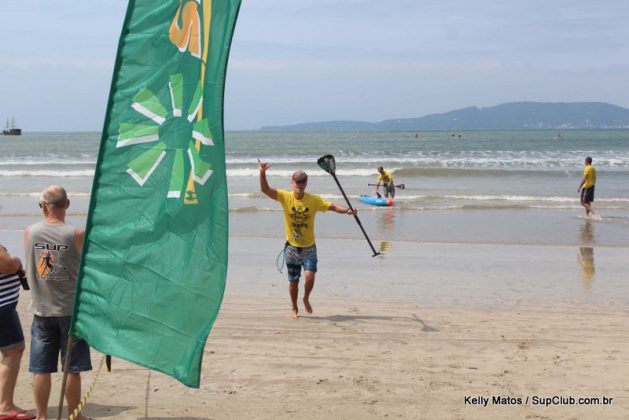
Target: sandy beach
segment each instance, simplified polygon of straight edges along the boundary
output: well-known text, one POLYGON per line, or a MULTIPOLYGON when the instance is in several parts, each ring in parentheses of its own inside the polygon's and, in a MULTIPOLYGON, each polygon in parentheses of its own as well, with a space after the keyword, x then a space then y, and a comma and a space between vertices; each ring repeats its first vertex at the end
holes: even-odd
MULTIPOLYGON (((624 291, 619 289, 615 299, 611 290, 621 284, 627 248, 596 249, 597 272, 591 283, 584 283, 577 257, 579 248, 543 247, 502 247, 408 244, 372 264, 380 264, 379 273, 389 271, 389 278, 369 276, 370 268, 360 268, 371 256, 342 265, 349 255, 362 256, 362 241, 321 241, 321 268, 313 297, 314 315, 289 320, 289 303, 284 275, 275 272, 272 240, 235 238, 231 241, 230 268, 224 305, 207 342, 200 390, 187 388, 169 377, 114 358, 112 373, 101 372, 83 413, 98 418, 135 419, 361 419, 400 418, 435 419, 501 419, 508 418, 559 419, 629 419, 628 352, 629 312, 624 291), (437 285, 459 277, 471 287, 454 284, 441 288, 437 285), (477 269, 472 262, 485 260, 490 253, 493 262, 477 269), (539 261, 530 272, 521 272, 528 260, 539 261), (386 285, 394 277, 396 286, 386 285)), ((23 358, 16 403, 27 408, 33 408, 27 356, 23 358)), ((30 328, 29 292, 22 292, 19 310, 26 333, 30 328)), ((49 415, 56 415, 61 375, 55 375, 49 415)), ((92 381, 93 373, 84 376, 84 392, 92 381)), ((93 365, 98 367, 102 356, 93 352, 93 365)))

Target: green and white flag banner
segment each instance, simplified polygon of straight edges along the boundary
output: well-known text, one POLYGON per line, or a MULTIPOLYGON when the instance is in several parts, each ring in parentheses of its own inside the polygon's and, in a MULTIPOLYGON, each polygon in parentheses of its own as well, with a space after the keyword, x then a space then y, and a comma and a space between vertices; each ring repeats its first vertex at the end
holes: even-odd
POLYGON ((228 54, 241 0, 130 0, 120 40, 93 187, 78 285, 71 335, 84 339, 97 350, 170 375, 188 386, 198 387, 204 346, 221 304, 224 292, 227 267, 228 213, 223 124, 223 97, 228 54))

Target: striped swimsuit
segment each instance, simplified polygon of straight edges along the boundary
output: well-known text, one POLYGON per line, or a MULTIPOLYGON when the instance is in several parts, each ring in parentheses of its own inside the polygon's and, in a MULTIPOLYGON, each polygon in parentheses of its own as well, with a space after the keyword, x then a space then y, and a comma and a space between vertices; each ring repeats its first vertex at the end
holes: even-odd
POLYGON ((7 306, 18 302, 19 293, 20 285, 20 281, 19 277, 17 273, 11 274, 0 274, 0 307, 7 306))

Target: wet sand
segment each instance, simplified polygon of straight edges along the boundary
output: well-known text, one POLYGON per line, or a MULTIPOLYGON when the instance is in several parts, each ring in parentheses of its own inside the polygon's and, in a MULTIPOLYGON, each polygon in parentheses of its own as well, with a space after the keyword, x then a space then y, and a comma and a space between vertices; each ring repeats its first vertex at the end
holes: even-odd
MULTIPOLYGON (((374 258, 366 240, 338 239, 318 239, 318 253, 319 261, 315 297, 320 296, 353 300, 407 302, 427 307, 510 308, 523 304, 552 306, 558 304, 591 304, 629 308, 629 290, 626 286, 628 247, 521 245, 452 243, 425 243, 405 241, 373 241, 374 246, 384 254, 374 258)), ((277 257, 283 245, 281 239, 254 238, 250 239, 236 237, 230 239, 230 254, 227 293, 274 297, 284 295, 286 286, 286 269, 281 275, 276 268, 277 257)))

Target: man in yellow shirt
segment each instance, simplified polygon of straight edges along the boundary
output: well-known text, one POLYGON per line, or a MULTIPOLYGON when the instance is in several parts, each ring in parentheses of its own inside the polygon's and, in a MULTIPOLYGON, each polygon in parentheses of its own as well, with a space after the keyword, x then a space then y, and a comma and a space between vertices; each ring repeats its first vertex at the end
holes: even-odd
POLYGON ((587 218, 591 212, 594 217, 597 215, 592 206, 592 202, 594 201, 594 194, 596 179, 596 169, 592 166, 592 157, 585 157, 585 166, 582 180, 576 191, 581 193, 581 205, 585 208, 586 216, 587 218))
POLYGON ((392 173, 389 171, 385 171, 381 165, 378 169, 379 175, 377 180, 375 192, 379 196, 378 190, 382 183, 383 187, 385 197, 389 197, 394 198, 395 192, 395 188, 392 173))
POLYGON ((291 318, 298 319, 298 302, 299 282, 302 266, 304 270, 305 286, 303 301, 306 312, 310 314, 313 312, 309 299, 314 285, 317 268, 317 258, 314 229, 315 216, 317 212, 331 210, 341 214, 355 215, 357 210, 336 205, 317 195, 306 193, 307 175, 304 171, 296 171, 291 178, 292 191, 270 188, 266 178, 266 171, 271 165, 258 159, 260 174, 260 187, 262 192, 272 199, 280 202, 283 208, 286 234, 286 240, 285 253, 289 284, 289 290, 292 306, 291 318))

